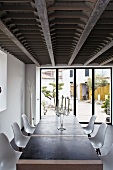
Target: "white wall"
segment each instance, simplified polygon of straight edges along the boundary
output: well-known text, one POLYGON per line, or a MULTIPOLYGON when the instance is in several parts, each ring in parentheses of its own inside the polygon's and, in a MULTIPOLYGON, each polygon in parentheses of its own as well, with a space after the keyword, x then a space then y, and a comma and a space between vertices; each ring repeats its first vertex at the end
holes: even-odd
POLYGON ((112 108, 111 106, 112 110, 111 109, 112 117, 112 126, 113 124, 113 66, 112 68, 112 78, 111 76, 112 80, 112 86, 111 84, 112 94, 111 104, 112 108))
POLYGON ((35 125, 36 121, 36 65, 34 64, 26 64, 26 70, 25 68, 26 72, 25 70, 26 77, 25 80, 26 84, 25 82, 26 86, 26 115, 28 116, 29 122, 30 120, 30 114, 31 110, 30 107, 32 107, 32 118, 34 118, 34 122, 33 122, 35 125), (33 91, 32 96, 32 106, 30 106, 30 86, 32 86, 33 91))
POLYGON ((39 121, 40 119, 40 68, 36 67, 36 125, 39 121))
POLYGON ((25 111, 25 75, 25 64, 18 60, 12 56, 8 54, 7 59, 7 109, 4 111, 0 112, 0 132, 2 132, 6 134, 10 141, 14 136, 13 137, 13 132, 11 127, 11 124, 16 121, 21 127, 21 113, 22 115, 25 111))
POLYGON ((0 98, 0 112, 6 109, 7 107, 7 54, 3 52, 0 50, 0 85, 1 89, 0 98))

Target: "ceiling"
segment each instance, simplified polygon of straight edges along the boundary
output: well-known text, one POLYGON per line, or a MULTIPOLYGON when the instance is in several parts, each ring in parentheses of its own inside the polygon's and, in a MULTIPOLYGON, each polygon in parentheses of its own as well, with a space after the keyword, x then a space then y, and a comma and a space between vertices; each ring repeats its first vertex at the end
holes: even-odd
POLYGON ((82 65, 87 66, 96 64, 101 66, 113 64, 113 0, 4 0, 0 0, 0 47, 14 56, 23 62, 27 64, 32 64, 34 63, 38 66, 53 66, 60 65, 58 66, 69 65, 67 66, 82 65))

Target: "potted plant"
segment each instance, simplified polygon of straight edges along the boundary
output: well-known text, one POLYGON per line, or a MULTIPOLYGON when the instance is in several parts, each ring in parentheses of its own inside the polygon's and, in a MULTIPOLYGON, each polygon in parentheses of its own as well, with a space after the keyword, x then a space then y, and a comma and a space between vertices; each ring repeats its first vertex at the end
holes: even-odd
POLYGON ((101 108, 104 108, 105 113, 109 115, 111 113, 107 111, 110 109, 110 94, 108 94, 108 98, 103 102, 101 108))

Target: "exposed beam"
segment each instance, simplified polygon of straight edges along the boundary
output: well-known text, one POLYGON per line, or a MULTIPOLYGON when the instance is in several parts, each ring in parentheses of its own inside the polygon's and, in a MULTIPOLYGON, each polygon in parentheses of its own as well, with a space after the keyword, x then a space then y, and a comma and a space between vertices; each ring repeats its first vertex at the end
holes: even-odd
POLYGON ((87 23, 81 19, 75 18, 70 18, 72 19, 66 18, 60 18, 58 19, 59 18, 55 19, 51 21, 50 20, 50 25, 55 24, 77 24, 84 25, 87 23))
POLYGON ((81 36, 77 44, 71 57, 68 63, 68 65, 71 65, 78 53, 81 48, 86 40, 88 36, 98 20, 108 4, 110 0, 98 0, 93 10, 87 23, 81 36))
MULTIPOLYGON (((84 0, 87 2, 95 2, 97 0, 84 0)), ((48 3, 54 0, 46 0, 47 4, 48 3)), ((71 0, 71 2, 75 2, 75 0, 71 0)), ((83 2, 83 0, 79 0, 79 2, 83 2)), ((65 0, 61 0, 64 1, 65 3, 65 0)))
POLYGON ((21 43, 10 31, 4 24, 0 19, 0 28, 5 34, 6 35, 11 39, 12 42, 13 40, 13 44, 14 43, 21 49, 23 53, 27 56, 38 66, 40 66, 40 64, 38 62, 27 50, 21 43))
POLYGON ((52 6, 50 6, 48 7, 48 11, 63 10, 78 10, 91 11, 92 9, 92 7, 91 6, 86 4, 87 3, 81 2, 75 2, 77 3, 73 2, 74 3, 70 2, 72 3, 64 3, 66 4, 62 3, 56 3, 52 6))
POLYGON ((26 12, 22 13, 18 13, 14 12, 16 13, 9 12, 7 16, 7 14, 3 15, 5 16, 1 18, 5 18, 6 16, 6 18, 17 19, 24 19, 22 18, 31 19, 36 19, 39 17, 37 16, 36 16, 32 13, 34 12, 31 12, 27 13, 29 12, 25 13, 26 12))
POLYGON ((77 16, 76 13, 72 12, 74 13, 63 13, 65 14, 54 13, 49 16, 49 19, 62 18, 81 18, 87 20, 88 18, 88 16, 82 13, 79 13, 77 16))
POLYGON ((107 30, 105 29, 109 30, 113 29, 113 24, 98 24, 98 22, 95 28, 95 30, 99 30, 97 29, 102 30, 107 30))
POLYGON ((12 2, 16 3, 21 2, 19 3, 28 2, 32 2, 32 0, 0 0, 0 2, 12 2))
POLYGON ((97 58, 109 49, 113 46, 113 40, 103 48, 96 54, 87 61, 86 62, 84 65, 88 65, 88 64, 97 58))
POLYGON ((99 65, 102 66, 109 63, 109 62, 113 61, 113 56, 112 54, 111 58, 108 59, 100 63, 99 65))
MULTIPOLYGON (((17 25, 34 25, 34 27, 37 23, 37 21, 40 25, 39 19, 38 18, 36 23, 36 19, 13 19, 13 20, 9 21, 11 20, 7 21, 7 25, 8 24, 12 23, 10 22, 13 21, 11 22, 17 25)), ((6 18, 5 20, 7 20, 6 18)), ((24 18, 24 15, 23 16, 24 18)))
POLYGON ((39 15, 39 17, 41 24, 42 28, 46 43, 49 54, 51 61, 52 65, 55 66, 55 64, 53 52, 51 39, 49 27, 48 18, 46 5, 45 0, 42 0, 38 1, 40 0, 35 0, 36 7, 39 15))
POLYGON ((33 9, 30 4, 23 4, 25 5, 21 4, 22 5, 14 4, 16 5, 12 4, 9 5, 3 4, 0 6, 0 11, 33 11, 33 9))

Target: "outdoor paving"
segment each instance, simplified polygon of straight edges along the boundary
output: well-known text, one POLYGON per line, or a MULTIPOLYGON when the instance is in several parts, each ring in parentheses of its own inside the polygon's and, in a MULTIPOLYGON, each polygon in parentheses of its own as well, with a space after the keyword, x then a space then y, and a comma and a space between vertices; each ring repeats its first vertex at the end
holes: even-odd
MULTIPOLYGON (((81 122, 88 122, 92 114, 91 111, 92 104, 91 103, 87 103, 84 99, 84 101, 77 101, 76 105, 77 107, 76 116, 80 123, 81 122)), ((102 109, 100 104, 95 104, 95 115, 97 116, 96 121, 97 122, 106 122, 106 116, 107 118, 106 112, 105 114, 103 107, 102 109)), ((53 108, 47 108, 46 116, 47 115, 55 115, 56 113, 55 114, 55 109, 53 108)), ((72 109, 73 107, 73 98, 70 103, 71 107, 72 109)), ((72 111, 71 110, 70 115, 73 115, 73 108, 72 111)), ((42 110, 42 115, 44 115, 43 112, 42 110)))

